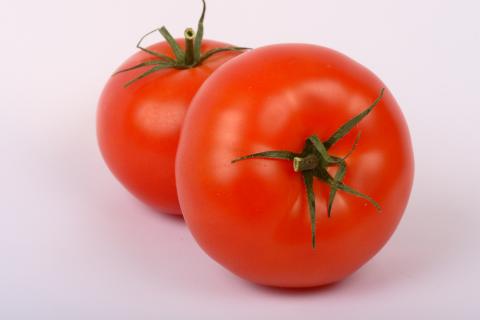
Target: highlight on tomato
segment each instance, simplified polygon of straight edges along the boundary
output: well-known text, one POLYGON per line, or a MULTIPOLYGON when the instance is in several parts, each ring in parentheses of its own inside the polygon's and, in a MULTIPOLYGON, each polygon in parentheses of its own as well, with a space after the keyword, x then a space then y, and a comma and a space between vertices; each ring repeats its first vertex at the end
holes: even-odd
POLYGON ((324 47, 300 44, 268 46, 245 53, 222 67, 204 83, 192 102, 182 130, 176 162, 177 185, 184 217, 195 239, 208 255, 238 276, 260 284, 283 287, 309 287, 329 284, 343 279, 361 267, 383 247, 396 228, 406 207, 413 182, 414 160, 408 127, 398 104, 387 86, 367 68, 342 54, 324 47))
POLYGON ((176 151, 183 120, 193 97, 204 81, 224 63, 242 53, 246 49, 215 41, 204 39, 204 19, 206 6, 203 0, 203 8, 196 32, 190 28, 185 29, 184 39, 174 39, 165 26, 157 29, 142 37, 137 45, 139 51, 124 62, 107 82, 99 101, 97 117, 97 133, 99 146, 105 161, 112 172, 125 187, 138 198, 159 211, 172 214, 181 214, 176 189, 174 168, 176 151), (144 48, 142 43, 146 36, 158 32, 166 40, 144 48))

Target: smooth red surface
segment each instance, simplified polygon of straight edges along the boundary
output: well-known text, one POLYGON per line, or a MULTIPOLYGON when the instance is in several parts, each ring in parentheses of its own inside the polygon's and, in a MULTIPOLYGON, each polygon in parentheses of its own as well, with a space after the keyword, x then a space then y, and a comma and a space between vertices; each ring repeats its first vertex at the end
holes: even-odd
POLYGON ((333 155, 344 155, 349 151, 358 132, 362 132, 357 148, 347 161, 347 172, 344 182, 378 201, 384 210, 380 213, 367 201, 339 191, 334 202, 331 219, 327 218, 326 205, 329 187, 316 179, 314 186, 317 208, 317 246, 314 250, 311 245, 311 233, 305 189, 301 175, 294 172, 290 161, 257 159, 232 164, 230 160, 252 153, 271 150, 288 150, 300 152, 307 137, 315 133, 324 141, 345 122, 369 106, 385 86, 372 72, 344 55, 323 47, 293 44, 269 46, 246 53, 225 65, 206 81, 192 102, 182 132, 176 164, 177 182, 182 210, 188 226, 201 247, 214 259, 239 276, 260 284, 285 287, 305 287, 322 285, 341 280, 356 270, 380 250, 392 234, 400 220, 408 200, 412 184, 414 167, 412 149, 408 129, 400 109, 390 91, 386 90, 384 98, 371 114, 330 150, 333 155))
MULTIPOLYGON (((176 189, 174 167, 176 151, 181 128, 186 113, 192 98, 205 80, 221 65, 239 54, 238 52, 224 52, 207 59, 201 66, 190 69, 182 70, 170 69, 155 72, 124 89, 125 83, 149 69, 147 67, 112 76, 107 83, 100 98, 97 117, 97 135, 102 154, 109 168, 128 190, 141 200, 159 211, 172 214, 181 214, 176 189)), ((133 66, 142 62, 155 59, 152 55, 139 51, 121 65, 118 70, 133 66)), ((174 57, 166 42, 162 42, 149 47, 149 49, 174 57)), ((204 40, 200 51, 205 52, 213 48, 231 46, 220 42, 204 40)), ((183 40, 178 41, 183 47, 183 40)))

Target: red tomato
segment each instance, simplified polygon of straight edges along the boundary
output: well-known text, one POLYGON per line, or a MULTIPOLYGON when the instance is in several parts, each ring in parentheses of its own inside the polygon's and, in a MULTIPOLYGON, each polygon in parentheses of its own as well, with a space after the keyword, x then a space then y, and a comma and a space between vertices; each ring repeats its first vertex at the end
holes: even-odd
MULTIPOLYGON (((204 7, 197 35, 201 33, 200 38, 200 52, 204 54, 213 49, 223 48, 229 51, 217 52, 197 65, 179 68, 175 66, 156 71, 126 87, 124 85, 160 64, 153 64, 115 75, 110 78, 100 98, 97 119, 97 132, 100 149, 107 164, 113 173, 133 194, 146 203, 160 211, 173 214, 181 214, 176 189, 174 168, 175 158, 181 127, 187 110, 193 97, 201 85, 218 67, 239 54, 238 49, 227 44, 203 39, 203 19, 205 11, 204 7)), ((135 54, 122 64, 118 70, 127 70, 142 63, 158 63, 158 57, 144 50, 135 54)), ((160 42, 146 49, 173 58, 172 43, 160 42)), ((194 30, 186 29, 193 41, 196 40, 194 30)), ((176 40, 181 48, 185 48, 185 40, 176 40)), ((170 38, 174 45, 175 40, 170 38)))
MULTIPOLYGON (((346 165, 346 174, 341 183, 371 197, 371 201, 337 189, 329 218, 326 211, 332 186, 317 178, 313 178, 313 189, 308 189, 302 176, 311 171, 295 172, 289 159, 253 159, 232 163, 234 159, 250 154, 272 150, 287 150, 300 155, 309 137, 318 137, 325 147, 337 129, 371 105, 385 86, 372 72, 344 55, 326 48, 310 45, 293 44, 269 46, 246 53, 225 65, 206 81, 192 102, 183 127, 176 162, 177 185, 184 217, 195 238, 208 255, 239 276, 260 284, 285 287, 306 287, 322 285, 341 280, 359 268, 382 248, 394 231, 407 204, 413 180, 414 161, 408 128, 397 102, 387 88, 375 109, 328 150, 329 155, 346 165), (312 190, 316 206, 309 215, 308 190, 312 190), (344 161, 343 157, 350 152, 359 132, 362 133, 354 150, 344 161), (380 205, 381 211, 377 213, 373 200, 380 205), (314 248, 311 244, 312 232, 316 237, 314 248)), ((328 176, 336 177, 340 166, 321 161, 314 170, 325 168, 328 176)))

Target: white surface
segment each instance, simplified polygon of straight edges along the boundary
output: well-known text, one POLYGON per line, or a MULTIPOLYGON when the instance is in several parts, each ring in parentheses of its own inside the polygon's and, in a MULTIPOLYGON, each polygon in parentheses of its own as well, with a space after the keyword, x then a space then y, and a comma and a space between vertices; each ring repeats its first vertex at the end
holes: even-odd
POLYGON ((304 42, 322 44, 344 52, 376 72, 395 94, 409 122, 416 154, 416 178, 410 204, 399 229, 384 250, 356 274, 340 284, 317 290, 299 291, 274 290, 251 285, 225 271, 200 251, 180 219, 155 214, 131 197, 111 175, 103 163, 96 146, 95 125, 96 102, 105 81, 114 68, 132 52, 139 35, 165 23, 175 35, 180 35, 185 27, 196 23, 200 8, 200 0, 156 1, 2 1, 0 5, 1 67, 0 96, 0 319, 330 319, 480 319, 478 298, 480 281, 479 232, 480 212, 478 183, 480 176, 478 119, 480 115, 480 26, 478 1, 307 1, 209 0, 206 24, 206 37, 254 47, 275 42, 304 42))

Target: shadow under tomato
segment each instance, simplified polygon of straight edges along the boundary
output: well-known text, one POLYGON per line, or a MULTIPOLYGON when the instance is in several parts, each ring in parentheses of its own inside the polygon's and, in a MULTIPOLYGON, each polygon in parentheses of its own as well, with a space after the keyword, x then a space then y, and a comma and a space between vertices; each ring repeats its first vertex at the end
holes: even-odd
POLYGON ((181 224, 185 224, 185 221, 183 215, 171 214, 159 211, 156 209, 148 205, 144 204, 139 200, 135 198, 133 201, 137 201, 141 203, 142 207, 144 208, 145 213, 160 217, 158 218, 160 219, 170 223, 181 224))
POLYGON ((338 282, 315 287, 293 288, 272 287, 263 285, 249 283, 252 288, 268 294, 284 296, 301 296, 305 295, 326 294, 340 290, 348 282, 348 278, 338 282))

